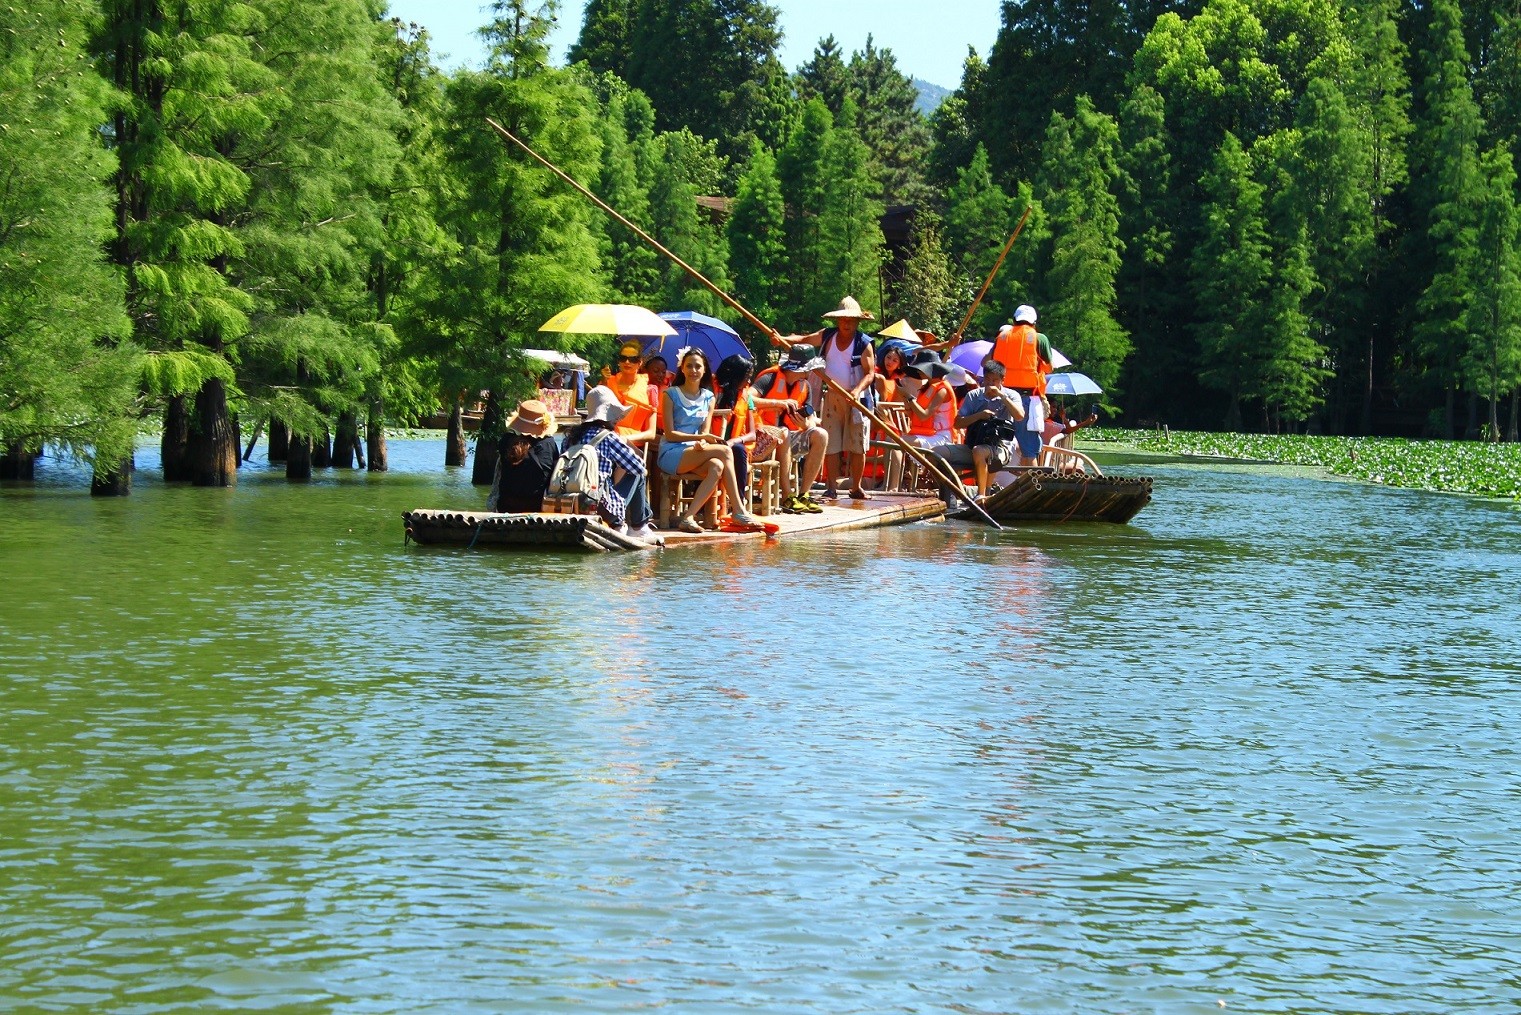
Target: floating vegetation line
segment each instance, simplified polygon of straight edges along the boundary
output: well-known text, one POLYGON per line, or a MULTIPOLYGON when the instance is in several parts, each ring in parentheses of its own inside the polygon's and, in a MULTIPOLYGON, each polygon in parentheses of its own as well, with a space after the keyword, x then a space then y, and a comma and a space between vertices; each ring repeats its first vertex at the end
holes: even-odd
POLYGON ((1219 456, 1325 469, 1333 474, 1397 487, 1521 499, 1521 444, 1354 437, 1238 434, 1099 428, 1084 432, 1093 440, 1133 449, 1183 455, 1219 456))

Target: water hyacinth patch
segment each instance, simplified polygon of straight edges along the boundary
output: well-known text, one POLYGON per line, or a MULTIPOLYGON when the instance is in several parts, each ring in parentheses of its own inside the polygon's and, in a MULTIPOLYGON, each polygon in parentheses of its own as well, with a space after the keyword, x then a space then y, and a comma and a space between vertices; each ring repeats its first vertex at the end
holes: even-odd
POLYGON ((1140 450, 1182 455, 1226 457, 1290 465, 1318 467, 1337 475, 1398 487, 1521 499, 1521 445, 1384 438, 1216 433, 1095 428, 1091 439, 1140 450))

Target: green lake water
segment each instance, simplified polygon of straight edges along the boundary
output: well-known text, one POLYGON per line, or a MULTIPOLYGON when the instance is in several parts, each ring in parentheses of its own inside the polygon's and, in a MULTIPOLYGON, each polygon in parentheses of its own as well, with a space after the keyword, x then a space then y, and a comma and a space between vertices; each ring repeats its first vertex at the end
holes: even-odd
POLYGON ((1156 476, 1155 501, 1133 523, 991 530, 955 523, 663 554, 556 556, 403 546, 401 510, 481 504, 465 473, 442 469, 442 442, 399 441, 388 476, 327 473, 299 487, 255 463, 231 491, 163 487, 150 450, 128 500, 91 500, 77 470, 48 460, 33 486, 0 486, 0 1011, 137 1013, 818 1012, 1269 1012, 1512 1013, 1521 1008, 1521 514, 1508 505, 1243 469, 1132 462, 1114 469, 1156 476))

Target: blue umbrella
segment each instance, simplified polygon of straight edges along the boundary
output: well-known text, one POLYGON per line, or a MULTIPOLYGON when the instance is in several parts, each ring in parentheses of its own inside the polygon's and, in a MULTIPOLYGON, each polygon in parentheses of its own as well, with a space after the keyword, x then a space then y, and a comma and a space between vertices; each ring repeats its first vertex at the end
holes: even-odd
POLYGON ((1046 379, 1046 394, 1076 396, 1102 393, 1101 387, 1085 374, 1074 372, 1050 373, 1046 379))
POLYGON ((754 358, 735 330, 723 321, 691 311, 678 311, 658 314, 676 331, 674 335, 644 339, 643 354, 646 359, 655 355, 660 355, 673 370, 678 366, 676 352, 685 347, 692 346, 704 352, 713 368, 730 355, 741 354, 750 359, 754 358))

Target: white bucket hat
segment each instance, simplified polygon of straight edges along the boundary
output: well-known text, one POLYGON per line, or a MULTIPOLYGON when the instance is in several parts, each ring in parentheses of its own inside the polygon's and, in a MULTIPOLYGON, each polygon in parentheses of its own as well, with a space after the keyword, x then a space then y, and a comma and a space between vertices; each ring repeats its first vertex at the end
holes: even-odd
POLYGON ((584 417, 585 421, 600 420, 615 426, 633 407, 623 405, 614 391, 605 385, 599 385, 589 390, 586 396, 586 405, 584 417))

